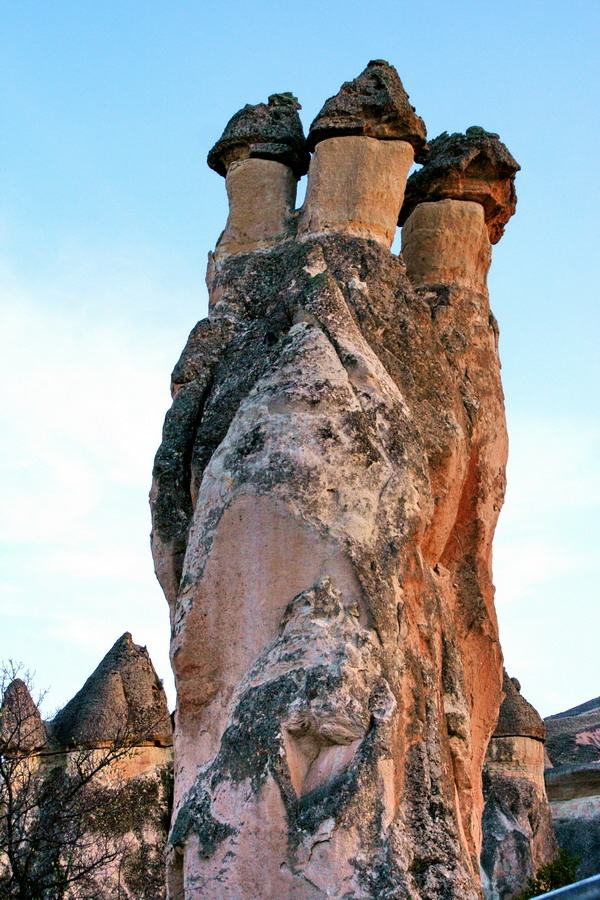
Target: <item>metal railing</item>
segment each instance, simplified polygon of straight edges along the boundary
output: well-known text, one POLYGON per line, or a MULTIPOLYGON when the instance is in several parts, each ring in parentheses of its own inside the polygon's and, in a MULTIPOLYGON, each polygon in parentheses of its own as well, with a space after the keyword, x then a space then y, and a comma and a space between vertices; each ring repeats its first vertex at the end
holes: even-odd
POLYGON ((599 874, 565 887, 557 889, 539 896, 537 900, 550 900, 556 898, 556 900, 587 900, 600 900, 600 874, 599 874))

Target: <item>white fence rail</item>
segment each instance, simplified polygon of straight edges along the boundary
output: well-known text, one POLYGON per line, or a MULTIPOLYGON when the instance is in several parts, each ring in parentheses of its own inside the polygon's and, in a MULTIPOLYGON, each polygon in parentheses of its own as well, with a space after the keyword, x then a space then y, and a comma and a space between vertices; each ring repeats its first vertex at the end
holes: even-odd
POLYGON ((537 900, 564 900, 595 900, 600 900, 600 874, 584 880, 539 896, 537 900))

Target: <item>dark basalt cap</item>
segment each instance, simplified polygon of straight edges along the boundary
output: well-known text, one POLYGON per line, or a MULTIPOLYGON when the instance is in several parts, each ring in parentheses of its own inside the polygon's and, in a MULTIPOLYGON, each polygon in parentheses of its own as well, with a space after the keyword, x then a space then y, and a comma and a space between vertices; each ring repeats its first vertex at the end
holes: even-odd
POLYGON ((402 140, 412 144, 417 161, 422 161, 427 147, 425 125, 412 106, 395 68, 382 59, 369 62, 364 71, 354 80, 343 84, 338 94, 327 100, 311 126, 307 141, 310 150, 314 151, 315 146, 324 139, 341 136, 364 135, 387 140, 402 140))
POLYGON ((130 633, 125 633, 114 645, 78 693, 57 715, 50 725, 52 742, 62 747, 77 746, 92 747, 115 741, 141 745, 150 744, 170 746, 172 742, 172 730, 164 691, 155 671, 146 648, 135 644, 130 633))
POLYGON ((251 158, 274 160, 290 167, 298 179, 307 172, 310 159, 298 111, 302 107, 291 93, 272 94, 268 99, 268 104, 246 105, 230 119, 221 137, 209 152, 207 160, 209 166, 224 177, 231 162, 251 158))
POLYGON ((6 748, 7 752, 15 751, 28 753, 43 748, 47 741, 47 732, 37 707, 31 696, 29 689, 23 680, 17 678, 10 683, 5 692, 0 710, 0 748, 6 748))
POLYGON ((466 134, 456 133, 449 135, 445 132, 433 140, 423 168, 412 174, 408 180, 399 222, 401 226, 417 205, 422 202, 450 199, 474 201, 483 205, 491 243, 497 243, 502 236, 506 224, 515 211, 517 200, 513 179, 520 167, 496 133, 486 132, 482 127, 474 126, 467 129, 466 134))
POLYGON ((516 678, 511 680, 504 669, 503 688, 506 697, 501 705, 497 727, 492 737, 515 736, 524 736, 544 740, 546 735, 546 729, 543 721, 534 707, 523 698, 520 692, 520 685, 516 678))

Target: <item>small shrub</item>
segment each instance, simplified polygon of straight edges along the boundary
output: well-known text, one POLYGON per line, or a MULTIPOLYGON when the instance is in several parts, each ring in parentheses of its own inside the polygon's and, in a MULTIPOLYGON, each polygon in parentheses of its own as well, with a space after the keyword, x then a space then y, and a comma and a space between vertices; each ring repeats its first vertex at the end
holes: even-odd
POLYGON ((528 878, 526 888, 518 894, 514 896, 512 900, 528 900, 539 896, 552 890, 572 884, 576 879, 576 874, 580 859, 566 849, 561 849, 552 861, 540 866, 533 878, 528 878))

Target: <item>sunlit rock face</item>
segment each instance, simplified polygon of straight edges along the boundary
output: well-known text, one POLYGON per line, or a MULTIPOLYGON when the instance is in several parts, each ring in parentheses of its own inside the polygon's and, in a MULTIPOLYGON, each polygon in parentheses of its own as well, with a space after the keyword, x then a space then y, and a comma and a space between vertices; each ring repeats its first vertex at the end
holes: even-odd
POLYGON ((569 849, 579 860, 578 877, 585 878, 600 872, 600 697, 566 711, 549 717, 545 721, 547 732, 548 767, 545 772, 546 786, 550 802, 557 838, 561 847, 569 849))
POLYGON ((238 221, 230 167, 259 162, 278 167, 272 194, 244 174, 239 187, 244 216, 255 209, 254 247, 236 248, 228 225, 209 263, 210 316, 194 328, 173 374, 173 399, 155 464, 152 494, 154 561, 171 610, 171 652, 178 693, 175 727, 175 808, 170 839, 168 889, 171 900, 252 900, 338 898, 480 898, 482 766, 502 698, 502 666, 491 580, 491 543, 505 488, 506 440, 495 321, 490 311, 486 283, 491 247, 483 205, 471 197, 414 201, 406 217, 404 261, 389 250, 412 156, 426 153, 425 134, 394 69, 378 59, 323 106, 307 140, 312 155, 305 206, 290 214, 288 181, 297 175, 296 126, 286 105, 288 139, 278 120, 273 151, 256 150, 256 134, 219 170, 228 177, 230 223, 238 221), (444 234, 458 223, 459 237, 444 234))
POLYGON ((546 731, 543 721, 532 705, 521 695, 519 681, 509 678, 505 671, 503 683, 504 697, 497 726, 488 748, 484 771, 484 785, 483 842, 481 858, 482 878, 485 900, 508 900, 524 888, 528 877, 534 875, 540 866, 554 858, 558 850, 544 780, 545 754, 544 743, 546 731))

